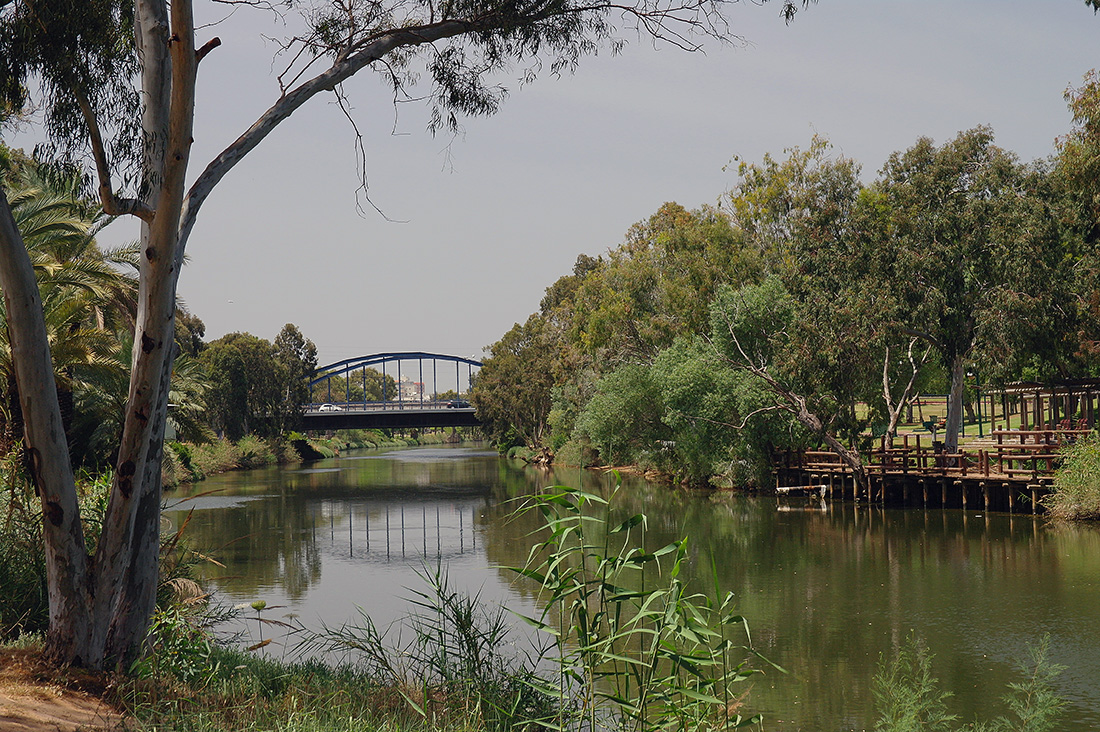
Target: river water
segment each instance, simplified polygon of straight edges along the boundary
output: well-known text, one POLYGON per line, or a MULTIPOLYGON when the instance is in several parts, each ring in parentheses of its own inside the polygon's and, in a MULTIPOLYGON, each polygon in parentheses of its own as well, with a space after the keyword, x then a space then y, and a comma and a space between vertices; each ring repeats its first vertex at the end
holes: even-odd
MULTIPOLYGON (((835 732, 872 729, 875 720, 870 683, 881 657, 890 657, 915 633, 934 653, 933 672, 953 695, 948 706, 964 720, 988 719, 1006 712, 1000 700, 1009 683, 1023 680, 1017 666, 1040 636, 1049 635, 1052 661, 1067 667, 1054 683, 1068 705, 1061 731, 1100 730, 1100 531, 1097 527, 1052 525, 1040 518, 955 511, 888 510, 851 504, 678 490, 627 478, 617 497, 626 512, 646 512, 653 546, 689 536, 690 572, 701 590, 718 585, 735 593, 758 650, 788 671, 757 676, 748 699, 751 709, 764 713, 766 731, 835 732)), ((504 568, 525 563, 534 523, 507 520, 516 505, 508 500, 557 483, 606 491, 612 477, 579 470, 544 471, 499 458, 494 451, 469 447, 426 447, 362 452, 303 466, 228 473, 169 496, 165 518, 176 527, 191 513, 186 532, 192 545, 224 565, 205 564, 203 574, 225 604, 267 602, 263 617, 292 618, 309 627, 338 626, 364 612, 383 628, 409 612, 409 599, 425 586, 416 573, 444 566, 452 584, 525 614, 534 610, 532 587, 504 568)), ((275 626, 246 625, 249 634, 279 635, 275 626)), ((275 655, 287 653, 279 638, 264 650, 275 655)))

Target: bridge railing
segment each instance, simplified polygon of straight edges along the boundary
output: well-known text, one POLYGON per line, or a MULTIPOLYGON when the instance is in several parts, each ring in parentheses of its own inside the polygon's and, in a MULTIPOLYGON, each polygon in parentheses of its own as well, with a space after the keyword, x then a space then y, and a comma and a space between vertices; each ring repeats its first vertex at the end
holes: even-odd
POLYGON ((473 410, 472 404, 464 400, 425 400, 423 401, 379 401, 346 403, 342 402, 318 402, 302 405, 306 413, 389 411, 406 411, 452 409, 462 409, 473 410))

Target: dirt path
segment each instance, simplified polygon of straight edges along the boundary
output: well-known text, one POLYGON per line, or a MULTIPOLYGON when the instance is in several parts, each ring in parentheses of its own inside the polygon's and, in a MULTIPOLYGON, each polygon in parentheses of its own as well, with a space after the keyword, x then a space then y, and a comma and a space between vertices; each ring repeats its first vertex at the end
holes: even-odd
POLYGON ((106 677, 70 670, 59 673, 51 669, 40 660, 37 651, 20 649, 0 650, 0 732, 87 732, 92 730, 121 729, 124 718, 102 700, 110 686, 106 677))

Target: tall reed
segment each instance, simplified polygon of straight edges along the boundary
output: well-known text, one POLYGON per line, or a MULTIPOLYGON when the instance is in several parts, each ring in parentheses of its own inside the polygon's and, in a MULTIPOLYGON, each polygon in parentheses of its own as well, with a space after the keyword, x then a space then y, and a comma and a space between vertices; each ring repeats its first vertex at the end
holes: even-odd
POLYGON ((614 519, 612 499, 569 487, 556 487, 528 499, 522 511, 538 510, 544 519, 545 537, 532 547, 526 566, 514 570, 542 586, 543 611, 525 620, 552 638, 555 673, 539 690, 555 700, 556 718, 543 721, 556 729, 700 730, 741 728, 761 721, 759 715, 743 716, 740 711, 747 692, 746 680, 759 671, 748 667, 748 659, 756 656, 745 619, 734 611, 734 596, 728 592, 719 600, 686 587, 678 575, 689 555, 687 538, 649 552, 645 547, 646 516, 640 514, 614 519))

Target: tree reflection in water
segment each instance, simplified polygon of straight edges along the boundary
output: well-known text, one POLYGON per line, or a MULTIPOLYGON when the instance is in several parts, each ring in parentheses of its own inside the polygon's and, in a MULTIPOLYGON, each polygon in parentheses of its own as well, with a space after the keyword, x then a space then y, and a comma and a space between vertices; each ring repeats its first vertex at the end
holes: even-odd
MULTIPOLYGON (((1057 680, 1058 692, 1070 702, 1063 730, 1078 732, 1100 728, 1100 627, 1094 615, 1100 596, 1100 532, 1094 527, 1058 527, 1036 518, 955 511, 890 510, 836 502, 819 511, 791 499, 783 504, 798 510, 778 511, 775 497, 685 491, 628 479, 620 497, 624 513, 644 512, 649 518, 648 540, 654 548, 688 535, 693 555, 688 569, 705 586, 735 591, 758 649, 792 673, 765 675, 749 696, 752 707, 765 713, 769 731, 833 732, 874 726, 870 682, 880 657, 894 654, 911 631, 923 638, 934 655, 933 670, 953 696, 949 707, 964 720, 996 717, 1006 683, 1016 680, 1014 665, 1041 634, 1051 633, 1051 661, 1069 667, 1057 680)), ((611 477, 578 470, 549 471, 525 467, 482 449, 433 447, 361 454, 318 463, 306 469, 271 469, 218 476, 194 487, 194 492, 221 491, 197 499, 188 534, 193 545, 226 565, 206 567, 207 576, 229 604, 262 599, 284 606, 308 626, 337 625, 353 617, 358 604, 382 627, 407 613, 408 588, 420 587, 416 572, 427 562, 446 566, 452 583, 524 613, 535 607, 534 588, 502 568, 524 563, 537 520, 506 521, 515 506, 507 500, 556 483, 596 490, 610 485, 611 477)), ((166 510, 168 519, 179 522, 192 501, 166 510)))

